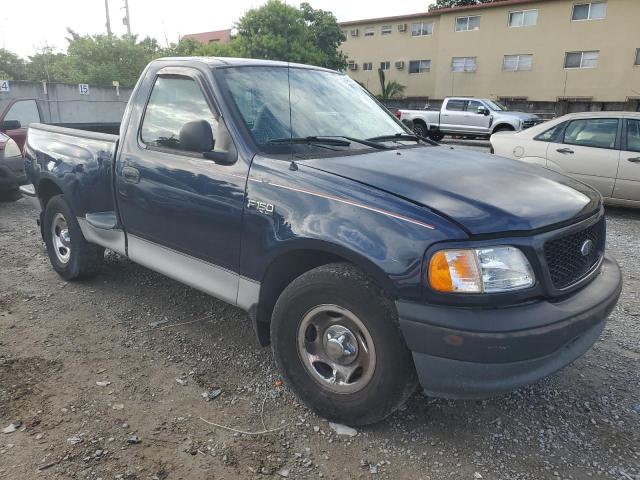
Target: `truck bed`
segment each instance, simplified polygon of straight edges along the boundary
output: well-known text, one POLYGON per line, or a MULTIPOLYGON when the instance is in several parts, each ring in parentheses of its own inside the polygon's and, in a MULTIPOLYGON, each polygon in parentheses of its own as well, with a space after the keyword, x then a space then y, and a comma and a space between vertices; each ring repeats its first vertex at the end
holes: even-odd
POLYGON ((116 124, 73 124, 76 128, 69 128, 57 125, 33 124, 28 129, 28 144, 34 153, 26 157, 33 159, 25 161, 25 169, 39 172, 39 185, 35 185, 37 190, 47 189, 46 182, 51 179, 51 185, 61 185, 65 195, 71 197, 67 200, 77 217, 85 217, 87 213, 116 211, 112 192, 113 178, 113 163, 119 137, 103 131, 117 131, 116 124))

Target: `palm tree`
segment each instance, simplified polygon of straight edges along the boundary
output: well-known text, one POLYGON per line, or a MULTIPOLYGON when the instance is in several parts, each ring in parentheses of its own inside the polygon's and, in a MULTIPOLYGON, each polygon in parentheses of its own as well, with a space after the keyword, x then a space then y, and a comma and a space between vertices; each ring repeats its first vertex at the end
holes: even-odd
POLYGON ((377 96, 381 100, 387 100, 396 97, 401 96, 405 90, 406 86, 402 85, 395 81, 386 82, 384 70, 378 69, 381 90, 381 94, 377 96))

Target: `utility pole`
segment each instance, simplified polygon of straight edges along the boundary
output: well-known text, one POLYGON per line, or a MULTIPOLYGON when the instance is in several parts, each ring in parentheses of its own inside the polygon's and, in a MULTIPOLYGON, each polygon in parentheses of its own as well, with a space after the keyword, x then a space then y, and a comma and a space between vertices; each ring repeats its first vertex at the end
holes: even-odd
POLYGON ((125 18, 123 18, 123 22, 126 26, 127 28, 127 32, 128 36, 131 36, 131 32, 130 17, 129 9, 128 0, 124 0, 125 16, 125 18))
POLYGON ((112 35, 110 20, 109 9, 108 0, 105 0, 105 6, 106 22, 106 26, 108 37, 111 37, 112 35))

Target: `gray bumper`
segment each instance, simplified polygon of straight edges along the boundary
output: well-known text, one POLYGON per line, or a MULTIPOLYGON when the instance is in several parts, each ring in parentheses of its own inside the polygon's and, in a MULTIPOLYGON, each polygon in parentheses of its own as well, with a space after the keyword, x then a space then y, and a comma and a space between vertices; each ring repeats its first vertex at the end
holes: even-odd
POLYGON ((509 391, 534 382, 559 370, 581 356, 596 342, 605 326, 607 318, 617 302, 622 288, 622 279, 619 267, 613 259, 605 257, 601 272, 587 286, 565 299, 555 302, 543 301, 507 308, 469 310, 447 306, 420 305, 398 302, 400 325, 408 346, 412 351, 418 377, 425 392, 433 396, 449 398, 484 398, 509 391), (503 327, 515 324, 514 319, 524 320, 540 318, 544 323, 531 328, 509 330, 503 327), (501 325, 500 331, 481 330, 480 325, 501 325), (460 325, 463 318, 470 327, 469 331, 442 324, 460 325), (437 319, 438 324, 430 323, 428 319, 437 319))

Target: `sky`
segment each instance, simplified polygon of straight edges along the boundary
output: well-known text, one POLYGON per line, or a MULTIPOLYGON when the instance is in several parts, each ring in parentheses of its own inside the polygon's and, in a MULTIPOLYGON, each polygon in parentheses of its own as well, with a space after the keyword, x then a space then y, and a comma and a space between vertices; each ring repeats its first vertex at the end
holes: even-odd
MULTIPOLYGON (((91 34, 106 33, 105 0, 2 0, 0 7, 0 48, 5 48, 25 58, 47 44, 63 52, 66 46, 65 36, 67 26, 81 34, 91 34)), ((148 35, 157 39, 161 45, 177 41, 179 37, 185 34, 230 28, 238 18, 251 8, 262 5, 267 0, 129 0, 132 33, 142 38, 148 35)), ((332 11, 340 21, 396 15, 426 11, 431 0, 399 0, 394 2, 377 0, 307 0, 314 8, 332 11)), ((126 33, 122 20, 124 13, 124 0, 108 0, 112 31, 117 34, 126 33)), ((286 0, 289 4, 299 5, 299 0, 286 0)))

